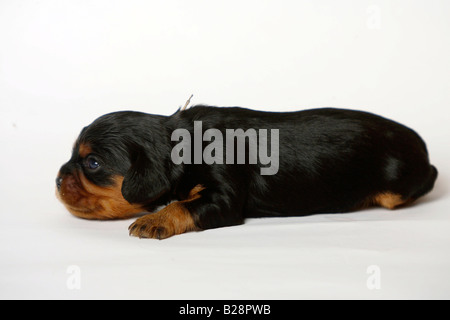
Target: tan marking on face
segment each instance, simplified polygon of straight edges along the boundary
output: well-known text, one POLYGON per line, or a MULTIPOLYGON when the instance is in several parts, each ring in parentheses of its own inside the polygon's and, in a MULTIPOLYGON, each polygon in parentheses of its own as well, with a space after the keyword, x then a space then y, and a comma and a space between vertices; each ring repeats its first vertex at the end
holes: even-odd
POLYGON ((59 193, 57 192, 58 197, 72 214, 80 218, 89 219, 105 220, 112 219, 122 219, 129 218, 145 210, 139 206, 128 203, 122 196, 121 189, 123 181, 123 176, 115 176, 113 186, 103 187, 97 186, 87 179, 82 172, 76 171, 64 177, 59 193))
POLYGON ((80 157, 84 158, 88 156, 92 151, 91 147, 87 144, 81 143, 79 147, 78 154, 79 152, 80 157))

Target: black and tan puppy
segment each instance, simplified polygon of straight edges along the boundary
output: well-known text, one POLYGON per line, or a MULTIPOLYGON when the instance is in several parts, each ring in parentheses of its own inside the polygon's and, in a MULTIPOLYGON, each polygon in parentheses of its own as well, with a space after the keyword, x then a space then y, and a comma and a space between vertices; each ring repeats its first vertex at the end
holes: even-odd
POLYGON ((104 115, 83 129, 74 146, 71 159, 60 170, 56 180, 58 196, 72 214, 85 219, 117 219, 128 218, 143 212, 148 212, 129 227, 130 234, 137 237, 162 239, 186 232, 241 224, 248 217, 265 217, 298 216, 319 213, 339 213, 352 211, 374 205, 392 209, 408 204, 432 190, 438 171, 430 164, 425 143, 413 130, 390 120, 365 112, 326 108, 288 113, 259 112, 241 108, 220 108, 205 106, 196 106, 168 117, 134 112, 120 112, 104 115), (273 132, 264 138, 268 146, 267 155, 278 153, 275 170, 270 174, 262 174, 262 168, 267 167, 267 162, 263 163, 260 152, 251 162, 251 135, 245 135, 245 148, 221 146, 217 137, 206 139, 206 133, 211 128, 227 137, 229 129, 239 129, 257 134, 258 143, 262 141, 262 130, 273 132), (180 154, 185 161, 173 160, 174 150, 178 150, 182 138, 173 138, 178 129, 182 129, 193 137, 180 154), (210 154, 216 161, 212 163, 197 157, 214 143, 216 149, 210 154), (235 161, 245 151, 245 161, 235 161), (164 205, 163 209, 153 213, 157 208, 164 205))

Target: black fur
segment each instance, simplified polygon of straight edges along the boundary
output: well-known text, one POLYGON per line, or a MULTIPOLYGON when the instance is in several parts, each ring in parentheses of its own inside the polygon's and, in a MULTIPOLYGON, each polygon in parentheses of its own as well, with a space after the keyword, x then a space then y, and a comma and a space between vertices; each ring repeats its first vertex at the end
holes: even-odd
MULTIPOLYGON (((185 203, 198 228, 204 229, 241 224, 246 217, 297 216, 318 213, 348 212, 359 208, 377 194, 388 192, 401 195, 404 200, 414 200, 430 191, 433 187, 438 171, 430 164, 425 143, 413 130, 390 120, 364 112, 326 108, 287 113, 274 113, 254 111, 241 108, 220 108, 205 106, 196 106, 168 117, 132 112, 119 112, 103 116, 82 131, 76 144, 89 143, 102 165, 95 173, 85 169, 86 178, 99 185, 108 185, 113 175, 124 175, 122 190, 123 197, 131 203, 141 204, 149 211, 172 200, 183 200, 196 185, 205 186, 198 199, 185 203), (202 121, 203 131, 212 128, 221 130, 225 136, 225 129, 279 129, 279 170, 276 175, 260 175, 260 164, 174 164, 170 157, 171 150, 179 142, 170 140, 174 129, 185 128, 194 136, 193 121, 202 121)), ((203 141, 203 148, 209 143, 203 141)))

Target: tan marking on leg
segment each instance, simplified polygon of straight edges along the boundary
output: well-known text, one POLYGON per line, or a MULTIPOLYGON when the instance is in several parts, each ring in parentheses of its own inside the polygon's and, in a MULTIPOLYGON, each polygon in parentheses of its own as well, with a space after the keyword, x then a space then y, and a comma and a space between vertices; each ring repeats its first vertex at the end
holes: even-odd
POLYGON ((195 224, 191 214, 183 204, 192 201, 201 197, 199 192, 205 189, 202 185, 198 185, 191 190, 187 199, 186 200, 174 202, 168 205, 164 208, 156 213, 147 215, 136 220, 129 228, 130 235, 142 238, 166 239, 174 235, 180 234, 191 231, 196 231, 200 230, 195 224))
POLYGON ((156 213, 147 215, 138 219, 129 227, 130 235, 142 238, 166 239, 172 236, 190 231, 198 230, 191 215, 181 202, 175 202, 170 204, 158 212, 156 213))
POLYGON ((200 198, 199 192, 200 192, 206 188, 201 185, 200 184, 196 186, 190 191, 190 192, 187 199, 181 202, 191 201, 200 198))
POLYGON ((408 201, 404 200, 401 195, 388 192, 384 193, 381 193, 376 195, 373 199, 373 203, 381 206, 391 210, 396 208, 408 202, 408 201))

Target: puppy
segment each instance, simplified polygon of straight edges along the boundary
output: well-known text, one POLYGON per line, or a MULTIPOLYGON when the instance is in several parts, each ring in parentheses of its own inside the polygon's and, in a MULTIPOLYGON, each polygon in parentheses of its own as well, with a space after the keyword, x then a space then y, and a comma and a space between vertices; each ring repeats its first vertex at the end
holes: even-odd
POLYGON ((437 176, 437 169, 430 164, 426 144, 414 131, 400 124, 373 114, 357 111, 328 108, 286 113, 261 112, 240 108, 221 108, 206 106, 196 106, 186 110, 180 110, 171 116, 163 116, 127 111, 104 115, 82 130, 74 146, 71 159, 60 169, 56 181, 58 197, 73 215, 87 219, 124 219, 146 212, 129 227, 130 236, 162 239, 187 232, 242 224, 247 217, 272 217, 299 216, 320 213, 344 213, 372 206, 381 206, 391 210, 408 204, 432 190, 437 176), (244 134, 244 147, 221 143, 218 136, 206 138, 207 133, 215 132, 227 137, 230 129, 241 129, 244 134), (263 162, 263 153, 252 153, 252 144, 258 142, 261 149, 263 141, 267 142, 266 155, 278 153, 275 169, 271 174, 263 174, 262 169, 267 168, 267 162, 263 162), (192 136, 181 147, 180 135, 173 134, 181 129, 192 136), (208 148, 214 161, 202 159, 208 148), (271 139, 262 136, 263 130, 271 130, 271 139), (256 134, 256 140, 246 133, 256 134), (155 213, 156 208, 166 206, 155 213))

